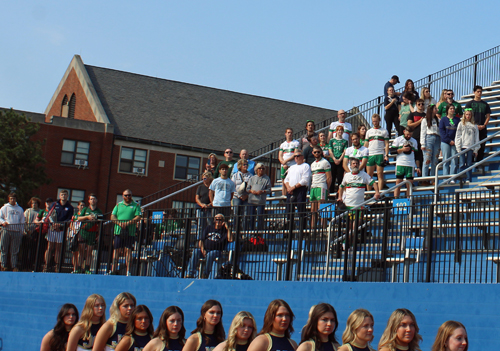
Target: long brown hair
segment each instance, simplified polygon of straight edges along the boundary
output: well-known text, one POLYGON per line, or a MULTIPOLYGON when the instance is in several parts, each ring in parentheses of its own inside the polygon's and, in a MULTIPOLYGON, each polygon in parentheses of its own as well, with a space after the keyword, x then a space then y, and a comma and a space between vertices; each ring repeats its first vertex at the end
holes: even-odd
POLYGON ((434 117, 436 121, 439 126, 439 120, 435 113, 434 112, 435 105, 429 105, 426 112, 426 117, 427 127, 429 130, 432 126, 432 121, 434 117))
POLYGON ((184 341, 186 330, 184 326, 184 314, 181 308, 177 306, 168 306, 163 312, 160 318, 159 325, 154 333, 154 337, 158 337, 165 343, 167 347, 170 340, 170 335, 168 330, 167 321, 169 317, 176 313, 180 314, 182 321, 182 325, 180 330, 178 334, 179 339, 179 343, 184 347, 184 341))
POLYGON ((277 299, 272 301, 271 302, 266 311, 264 318, 264 323, 259 335, 271 332, 273 328, 273 324, 279 307, 285 307, 288 311, 290 315, 290 322, 288 327, 285 333, 285 337, 289 339, 294 330, 293 325, 293 321, 295 317, 290 307, 287 302, 281 299, 277 299))
POLYGON ((209 341, 204 331, 205 323, 204 317, 208 310, 215 306, 219 307, 221 311, 221 317, 219 323, 215 326, 213 335, 214 335, 219 343, 225 340, 225 333, 222 321, 223 310, 221 304, 216 300, 207 300, 202 306, 200 313, 200 316, 196 322, 196 328, 190 333, 193 334, 199 332, 207 338, 207 342, 209 341))
MULTIPOLYGON (((466 332, 465 326, 461 323, 457 321, 446 321, 439 327, 434 344, 433 345, 431 351, 446 351, 446 344, 448 340, 455 330, 459 328, 463 328, 466 332)), ((467 344, 464 351, 468 350, 469 343, 468 342, 468 338, 466 338, 467 344)))
POLYGON ((138 314, 144 312, 147 314, 150 320, 150 323, 146 331, 148 335, 153 335, 154 331, 153 322, 153 316, 148 307, 144 305, 138 305, 133 310, 127 323, 126 330, 126 334, 124 335, 131 336, 132 334, 135 330, 135 320, 138 314))
POLYGON ((321 346, 321 339, 319 335, 317 327, 319 319, 325 314, 329 312, 333 314, 335 321, 335 327, 332 332, 328 337, 329 341, 336 344, 338 343, 335 336, 335 333, 338 327, 338 323, 337 314, 335 310, 332 305, 325 303, 320 303, 314 307, 312 311, 309 319, 307 323, 303 328, 301 342, 304 342, 308 340, 313 339, 316 345, 316 349, 319 349, 321 346))
POLYGON ((64 318, 71 308, 75 310, 76 316, 75 322, 72 327, 77 323, 79 316, 78 310, 75 305, 69 303, 65 303, 61 308, 57 316, 57 320, 56 324, 53 329, 53 336, 49 342, 51 350, 65 350, 65 347, 68 340, 69 333, 66 329, 66 326, 64 322, 64 318))

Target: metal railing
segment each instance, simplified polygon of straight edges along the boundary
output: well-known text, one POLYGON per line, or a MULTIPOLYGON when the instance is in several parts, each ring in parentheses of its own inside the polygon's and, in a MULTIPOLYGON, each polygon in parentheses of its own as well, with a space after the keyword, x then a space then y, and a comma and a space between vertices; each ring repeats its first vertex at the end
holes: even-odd
POLYGON ((23 271, 104 274, 110 273, 162 277, 184 277, 188 276, 231 279, 317 281, 443 282, 478 283, 497 283, 496 263, 500 262, 499 213, 500 195, 487 191, 469 193, 441 194, 436 204, 431 196, 411 196, 411 201, 401 204, 386 196, 382 200, 365 207, 345 211, 333 206, 322 206, 314 223, 310 211, 290 212, 289 207, 281 205, 266 206, 264 214, 249 213, 249 208, 236 207, 226 217, 235 240, 218 252, 214 261, 196 258, 197 243, 204 229, 211 223, 215 212, 188 210, 145 211, 143 220, 128 224, 132 239, 128 241, 121 237, 121 243, 130 246, 130 255, 125 251, 116 251, 118 222, 104 221, 53 224, 45 229, 31 225, 24 228, 21 249, 19 253, 18 268, 23 271), (62 232, 59 250, 47 241, 52 239, 50 231, 62 232), (76 243, 72 236, 76 233, 80 236, 76 243))

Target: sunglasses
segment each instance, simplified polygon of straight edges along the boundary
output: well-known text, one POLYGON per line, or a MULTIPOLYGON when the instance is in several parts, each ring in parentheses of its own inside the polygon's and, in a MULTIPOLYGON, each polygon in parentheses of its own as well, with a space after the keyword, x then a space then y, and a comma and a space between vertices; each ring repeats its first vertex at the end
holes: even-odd
POLYGON ((465 108, 464 111, 473 111, 472 108, 465 108))
POLYGON ((303 157, 303 155, 295 155, 294 158, 298 158, 303 157))
POLYGON ((425 104, 421 103, 417 103, 418 106, 423 106, 425 104))
POLYGON ((245 166, 248 166, 248 163, 244 163, 241 165, 245 166))
POLYGON ((207 180, 209 178, 202 178, 202 180, 207 180))
POLYGON ((130 197, 133 195, 129 194, 123 194, 123 197, 130 197))
POLYGON ((225 219, 221 218, 215 218, 215 221, 222 221, 225 219))
POLYGON ((319 151, 314 151, 311 153, 316 154, 321 154, 321 152, 319 151))
POLYGON ((226 154, 233 154, 233 152, 231 151, 225 151, 226 154))

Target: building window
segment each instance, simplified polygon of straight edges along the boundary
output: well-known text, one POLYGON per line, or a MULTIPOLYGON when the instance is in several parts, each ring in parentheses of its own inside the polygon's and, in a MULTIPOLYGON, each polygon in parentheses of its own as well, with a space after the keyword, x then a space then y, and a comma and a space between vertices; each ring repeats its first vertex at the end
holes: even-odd
MULTIPOLYGON (((56 198, 59 199, 59 195, 62 190, 67 190, 68 192, 68 200, 71 204, 76 209, 77 206, 79 201, 85 201, 85 192, 84 190, 80 190, 63 188, 58 188, 58 190, 56 198)), ((75 213, 76 215, 76 210, 75 213)))
POLYGON ((122 147, 121 152, 119 170, 121 172, 141 174, 146 174, 147 150, 137 149, 122 147))
POLYGON ((63 142, 61 158, 61 164, 73 165, 82 166, 88 166, 88 160, 90 144, 89 142, 70 140, 64 139, 63 142))
POLYGON ((174 178, 179 179, 193 179, 197 180, 200 173, 200 158, 198 157, 187 156, 181 155, 176 155, 176 162, 174 178))
MULTIPOLYGON (((140 196, 132 196, 133 201, 134 201, 140 205, 141 205, 142 197, 140 196)), ((116 203, 119 203, 123 201, 123 196, 122 194, 118 194, 116 199, 117 199, 116 203)))
POLYGON ((75 115, 76 97, 74 93, 73 93, 69 101, 69 105, 68 118, 74 118, 75 116, 75 115))

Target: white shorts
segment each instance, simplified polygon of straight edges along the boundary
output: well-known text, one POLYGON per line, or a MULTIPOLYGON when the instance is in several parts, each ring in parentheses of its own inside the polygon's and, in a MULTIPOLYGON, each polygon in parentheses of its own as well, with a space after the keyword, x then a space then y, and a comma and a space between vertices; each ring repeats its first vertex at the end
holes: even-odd
POLYGON ((49 230, 47 236, 47 241, 52 242, 58 243, 62 243, 63 239, 64 233, 63 231, 55 231, 49 230))

